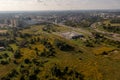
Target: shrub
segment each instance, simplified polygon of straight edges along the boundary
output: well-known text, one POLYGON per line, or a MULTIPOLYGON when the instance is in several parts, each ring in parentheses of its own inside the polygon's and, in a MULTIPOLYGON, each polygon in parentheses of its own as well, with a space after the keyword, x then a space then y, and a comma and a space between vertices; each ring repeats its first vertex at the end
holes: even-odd
POLYGON ((14 58, 19 59, 22 57, 22 56, 19 50, 17 50, 14 55, 14 58))
POLYGON ((9 64, 9 62, 7 61, 1 61, 1 64, 4 65, 9 64))

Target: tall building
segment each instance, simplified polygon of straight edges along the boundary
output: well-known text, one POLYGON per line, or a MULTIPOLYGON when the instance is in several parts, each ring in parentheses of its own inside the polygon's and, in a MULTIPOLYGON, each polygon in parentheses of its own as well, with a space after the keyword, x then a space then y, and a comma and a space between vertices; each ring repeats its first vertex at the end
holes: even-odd
POLYGON ((11 27, 17 27, 18 23, 19 22, 15 19, 11 19, 11 27))

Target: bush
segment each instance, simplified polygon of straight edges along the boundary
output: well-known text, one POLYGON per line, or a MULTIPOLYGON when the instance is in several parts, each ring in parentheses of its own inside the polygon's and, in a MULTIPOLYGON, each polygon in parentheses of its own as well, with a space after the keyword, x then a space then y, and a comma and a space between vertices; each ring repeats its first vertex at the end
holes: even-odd
POLYGON ((62 69, 59 69, 61 68, 56 65, 52 67, 51 71, 53 76, 54 76, 60 79, 61 80, 67 80, 68 76, 69 77, 73 80, 84 80, 84 75, 74 70, 69 70, 69 67, 65 67, 62 71, 62 69))
POLYGON ((14 58, 19 59, 22 57, 22 56, 19 50, 17 50, 14 55, 14 58))
POLYGON ((27 64, 31 63, 29 59, 26 59, 23 61, 27 64))
POLYGON ((55 44, 60 50, 65 51, 74 51, 74 47, 69 45, 69 44, 66 43, 58 40, 57 41, 56 39, 55 44))
POLYGON ((37 75, 30 75, 29 78, 29 80, 37 80, 37 75))
POLYGON ((1 61, 1 64, 4 65, 9 64, 9 62, 7 61, 1 61))

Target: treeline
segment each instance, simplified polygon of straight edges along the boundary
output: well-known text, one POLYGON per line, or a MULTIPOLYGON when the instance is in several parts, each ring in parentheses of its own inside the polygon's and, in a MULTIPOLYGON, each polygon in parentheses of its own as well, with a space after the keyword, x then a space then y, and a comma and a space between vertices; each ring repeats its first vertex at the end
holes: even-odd
POLYGON ((58 27, 56 25, 52 24, 47 24, 41 29, 44 31, 49 33, 53 32, 57 32, 58 31, 57 28, 53 27, 55 26, 58 27))
MULTIPOLYGON (((51 72, 52 72, 52 76, 53 76, 60 80, 84 80, 84 75, 77 71, 73 70, 68 67, 67 66, 62 69, 57 65, 56 64, 52 67, 51 72)), ((55 78, 51 79, 54 80, 54 79, 55 78)))
POLYGON ((120 41, 115 41, 107 38, 103 35, 99 33, 94 32, 92 33, 94 37, 94 38, 91 39, 91 38, 87 40, 84 42, 86 47, 95 47, 97 45, 103 44, 103 43, 114 46, 115 47, 120 48, 120 41))
POLYGON ((40 78, 39 74, 41 73, 45 63, 49 61, 42 61, 37 58, 35 59, 36 58, 32 59, 24 59, 23 63, 22 63, 15 69, 11 70, 11 72, 10 72, 4 77, 0 78, 0 80, 16 80, 14 79, 21 80, 40 80, 40 78))
POLYGON ((109 25, 107 26, 103 26, 104 29, 110 32, 119 33, 120 33, 120 26, 113 26, 109 25))
POLYGON ((88 22, 80 22, 70 21, 66 21, 64 24, 68 26, 75 27, 89 27, 90 25, 90 23, 88 22))
POLYGON ((114 24, 115 23, 116 23, 120 24, 120 19, 114 19, 109 22, 114 24))
POLYGON ((91 17, 89 18, 84 18, 81 20, 76 21, 75 19, 75 21, 71 20, 66 20, 68 21, 64 22, 64 24, 72 27, 81 27, 85 28, 86 27, 90 27, 90 25, 96 22, 98 22, 102 19, 99 17, 91 17))
MULTIPOLYGON (((17 46, 19 46, 19 47, 16 51, 12 51, 13 55, 13 56, 11 59, 10 56, 6 54, 6 53, 0 56, 1 60, 0 64, 1 63, 3 65, 7 65, 12 62, 13 63, 15 64, 13 65, 19 65, 18 67, 12 70, 5 76, 0 79, 2 80, 12 80, 16 79, 21 80, 40 80, 40 79, 42 80, 40 74, 42 74, 44 69, 44 64, 50 61, 46 60, 51 57, 56 57, 57 51, 56 53, 56 48, 57 48, 62 51, 72 51, 74 50, 74 46, 73 48, 72 46, 68 44, 63 41, 56 39, 53 44, 52 42, 51 44, 50 39, 38 37, 34 37, 36 38, 31 38, 31 39, 25 42, 21 42, 21 44, 17 46), (20 49, 24 47, 29 48, 31 50, 35 51, 36 55, 37 56, 30 59, 31 58, 25 58, 20 62, 18 61, 24 57, 24 56, 21 51, 20 49), (40 47, 32 48, 32 44, 33 45, 37 43, 39 43, 44 45, 44 47, 45 47, 43 51, 40 51, 39 48, 40 47), (43 60, 42 59, 42 58, 47 58, 43 60), (29 46, 27 46, 25 45, 29 44, 29 46), (6 59, 7 60, 2 60, 2 59, 6 59)), ((83 80, 84 78, 84 76, 80 73, 76 71, 72 70, 71 71, 69 67, 65 67, 63 71, 59 66, 55 65, 56 66, 51 65, 54 66, 48 70, 51 70, 51 72, 48 72, 50 73, 44 75, 44 78, 47 80, 61 79, 64 80, 68 79, 68 77, 73 80, 83 80)))

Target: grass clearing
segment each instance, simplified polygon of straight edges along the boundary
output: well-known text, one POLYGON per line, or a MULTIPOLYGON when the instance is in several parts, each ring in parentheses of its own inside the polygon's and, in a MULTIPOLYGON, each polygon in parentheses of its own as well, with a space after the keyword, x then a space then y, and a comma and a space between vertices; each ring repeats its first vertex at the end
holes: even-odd
POLYGON ((99 46, 101 47, 97 47, 93 49, 92 48, 93 53, 98 55, 103 53, 104 52, 108 52, 114 50, 115 48, 104 46, 99 46))
POLYGON ((6 30, 0 30, 0 33, 6 33, 8 31, 6 30))

